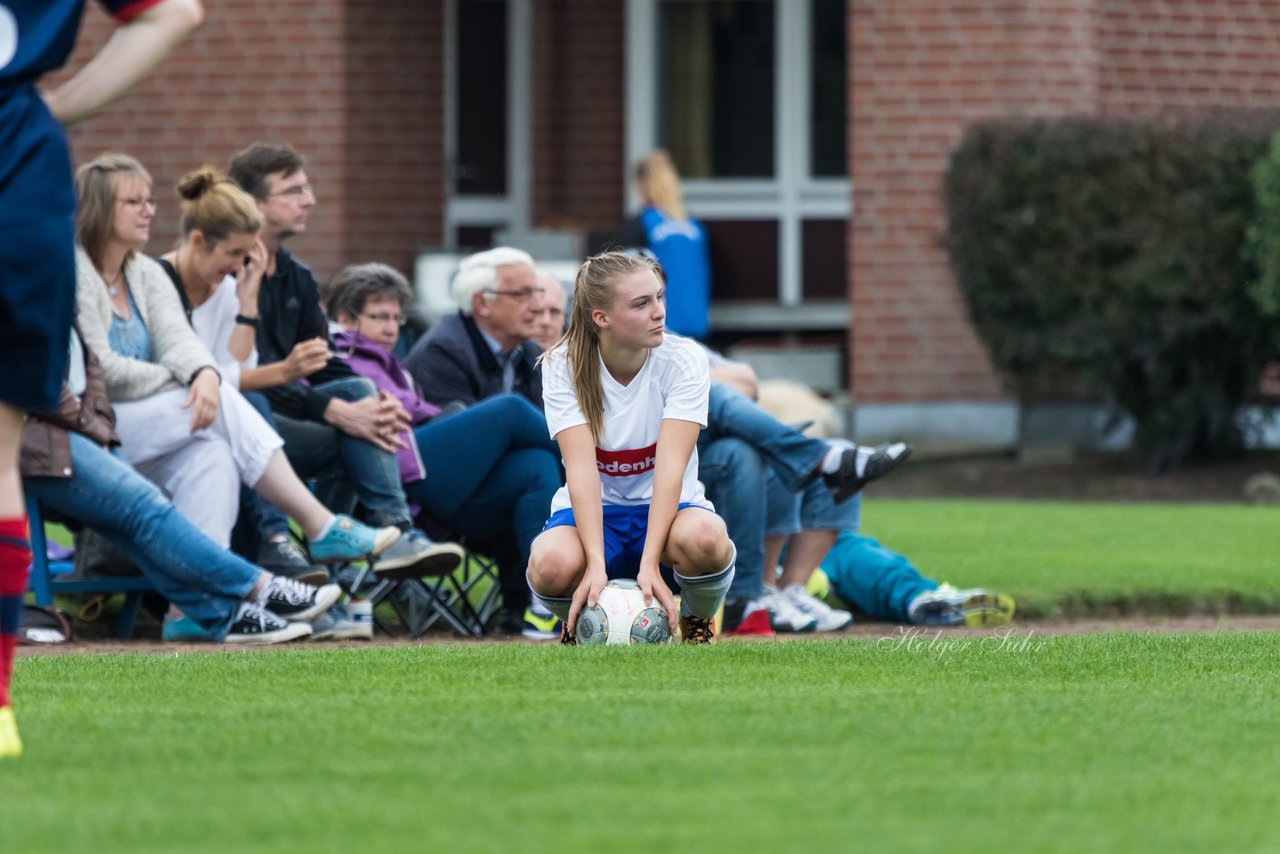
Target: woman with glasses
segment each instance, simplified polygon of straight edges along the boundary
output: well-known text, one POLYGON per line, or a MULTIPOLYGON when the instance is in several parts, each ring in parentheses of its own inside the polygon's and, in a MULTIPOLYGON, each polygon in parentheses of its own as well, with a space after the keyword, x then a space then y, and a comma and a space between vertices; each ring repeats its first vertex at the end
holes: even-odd
MULTIPOLYGON (((213 356, 188 323, 180 299, 161 266, 140 252, 148 240, 155 209, 150 176, 134 158, 106 153, 77 170, 77 306, 85 344, 99 355, 116 414, 123 458, 172 496, 175 507, 219 547, 227 548, 239 504, 239 486, 242 481, 296 519, 310 541, 313 560, 349 560, 384 551, 399 538, 398 528, 372 529, 327 510, 296 476, 281 450, 282 440, 229 382, 224 382, 213 356)), ((235 230, 252 232, 257 227, 256 214, 235 230)), ((243 265, 243 255, 237 250, 234 264, 243 265)))
POLYGON ((559 464, 541 412, 520 394, 498 394, 453 414, 442 415, 440 407, 420 396, 411 377, 392 354, 412 292, 404 276, 385 264, 371 263, 343 268, 324 290, 322 300, 328 315, 343 328, 335 337, 335 351, 358 374, 372 380, 379 390, 398 399, 410 416, 414 428, 400 437, 405 445, 396 455, 407 497, 460 537, 496 545, 493 553, 499 563, 505 606, 501 631, 522 631, 519 621, 529 597, 524 573, 532 541, 542 528, 552 497, 561 484, 559 464))

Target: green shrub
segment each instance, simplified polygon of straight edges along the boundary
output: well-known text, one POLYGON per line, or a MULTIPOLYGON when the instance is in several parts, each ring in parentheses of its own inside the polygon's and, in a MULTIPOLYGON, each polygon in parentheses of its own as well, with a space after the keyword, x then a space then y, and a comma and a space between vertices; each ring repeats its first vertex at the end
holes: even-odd
POLYGON ((1244 443, 1235 413, 1256 388, 1261 371, 1275 355, 1280 304, 1280 179, 1270 171, 1273 222, 1255 230, 1275 261, 1270 280, 1257 276, 1256 254, 1245 247, 1256 213, 1250 170, 1266 155, 1272 130, 1280 126, 1280 116, 1257 115, 1132 121, 1086 119, 1000 120, 972 126, 950 160, 944 188, 949 223, 944 242, 976 328, 1023 398, 1050 379, 1072 376, 1136 421, 1135 447, 1156 471, 1170 468, 1190 455, 1220 457, 1237 452, 1244 443))

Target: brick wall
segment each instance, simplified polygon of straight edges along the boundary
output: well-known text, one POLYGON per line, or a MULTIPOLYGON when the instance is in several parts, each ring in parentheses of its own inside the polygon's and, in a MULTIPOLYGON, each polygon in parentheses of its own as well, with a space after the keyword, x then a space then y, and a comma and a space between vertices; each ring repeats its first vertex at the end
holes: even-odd
POLYGON ((1168 110, 1216 107, 1274 107, 1280 104, 1280 3, 1260 0, 989 0, 942 4, 925 0, 850 0, 850 153, 856 208, 851 224, 852 390, 858 402, 989 400, 1000 398, 1004 390, 969 322, 938 241, 944 226, 940 188, 947 157, 968 123, 998 115, 1155 114, 1168 110))
POLYGON ((535 225, 553 227, 568 225, 589 230, 610 229, 618 225, 623 217, 624 147, 624 3, 620 0, 536 0, 534 7, 534 153, 533 220, 535 225))
MULTIPOLYGON (((206 4, 206 22, 200 31, 131 95, 70 133, 77 164, 105 150, 123 150, 139 158, 153 175, 160 205, 149 253, 166 252, 176 237, 177 198, 172 189, 183 172, 207 162, 224 168, 232 153, 252 141, 290 142, 304 154, 318 199, 307 233, 290 244, 324 278, 346 263, 379 258, 407 272, 417 246, 440 241, 442 186, 442 5, 411 0, 382 0, 375 8, 355 0, 220 0, 206 4)), ((68 68, 80 67, 109 34, 112 23, 91 3, 80 42, 68 68)))

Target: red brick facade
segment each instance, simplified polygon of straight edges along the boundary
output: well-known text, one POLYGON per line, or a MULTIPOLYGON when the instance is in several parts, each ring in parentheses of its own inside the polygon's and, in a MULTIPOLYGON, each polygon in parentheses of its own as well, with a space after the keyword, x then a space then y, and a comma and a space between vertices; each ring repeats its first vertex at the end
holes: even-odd
POLYGON ((994 116, 1087 113, 1130 115, 1209 107, 1275 107, 1280 104, 1280 4, 1263 0, 1021 0, 977 0, 942 4, 926 0, 850 0, 850 133, 855 212, 851 225, 852 391, 859 402, 990 400, 1001 397, 1002 386, 970 324, 938 242, 944 223, 939 184, 949 154, 967 123, 994 116))
MULTIPOLYGON (((967 123, 998 115, 1137 114, 1210 106, 1280 106, 1280 3, 1269 0, 891 0, 848 0, 850 165, 856 210, 850 224, 851 386, 858 402, 992 401, 1004 392, 968 319, 937 241, 944 225, 939 183, 948 156, 967 123)), ((309 232, 294 245, 323 278, 345 263, 378 258, 407 271, 418 248, 444 243, 445 3, 441 0, 216 0, 199 35, 132 96, 71 134, 79 161, 109 148, 133 152, 153 171, 162 205, 150 251, 161 252, 174 240, 177 204, 171 188, 181 173, 206 161, 222 166, 233 151, 252 140, 289 140, 306 155, 319 200, 309 232)), ((625 0, 531 0, 532 99, 530 217, 535 226, 608 229, 624 216, 625 0)), ((110 30, 102 13, 93 10, 72 66, 81 64, 110 30)))

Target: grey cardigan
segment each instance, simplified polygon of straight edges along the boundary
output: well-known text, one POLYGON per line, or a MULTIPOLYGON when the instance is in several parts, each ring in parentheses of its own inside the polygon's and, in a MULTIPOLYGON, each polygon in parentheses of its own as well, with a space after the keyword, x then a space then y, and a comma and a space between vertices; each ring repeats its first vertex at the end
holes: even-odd
POLYGON ((111 350, 108 339, 112 310, 105 283, 86 252, 78 246, 76 251, 78 320, 86 346, 98 355, 106 380, 109 398, 114 402, 126 402, 148 397, 159 392, 188 386, 198 371, 206 367, 216 370, 216 363, 209 349, 198 337, 187 320, 173 283, 155 260, 136 252, 126 266, 124 275, 149 335, 154 362, 145 362, 117 354, 111 350))

